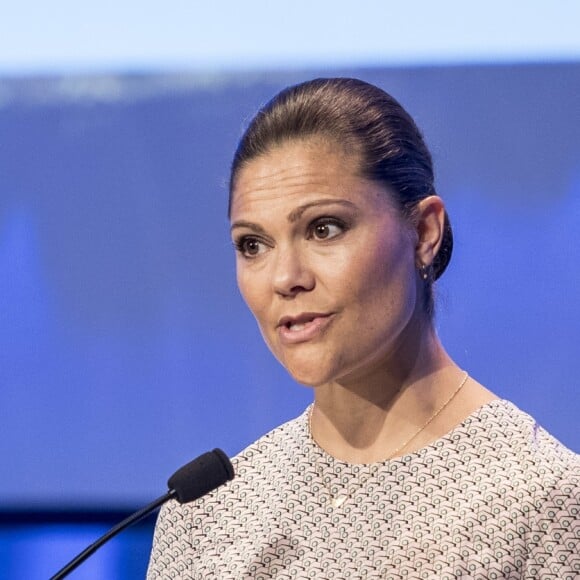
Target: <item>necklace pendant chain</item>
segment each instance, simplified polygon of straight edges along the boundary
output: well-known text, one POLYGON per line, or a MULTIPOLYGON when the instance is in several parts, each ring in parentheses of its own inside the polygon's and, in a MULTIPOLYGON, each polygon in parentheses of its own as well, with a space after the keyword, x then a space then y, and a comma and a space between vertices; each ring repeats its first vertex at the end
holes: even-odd
POLYGON ((389 455, 388 459, 391 459, 395 457, 402 451, 417 437, 429 426, 431 422, 437 418, 440 414, 454 399, 466 383, 469 377, 468 373, 464 371, 464 375, 459 385, 446 401, 435 411, 419 429, 415 432, 401 445, 389 455))
MULTIPOLYGON (((336 509, 340 508, 360 489, 375 475, 382 463, 370 464, 369 467, 368 474, 361 480, 355 481, 355 485, 339 491, 334 495, 325 481, 322 467, 317 460, 315 466, 330 498, 330 505, 336 509)), ((451 403, 466 383, 469 377, 466 371, 460 384, 450 396, 427 420, 416 432, 401 445, 387 457, 387 460, 393 459, 427 428, 430 423, 438 417, 441 412, 451 403)), ((314 402, 310 408, 308 415, 308 426, 310 439, 315 442, 312 435, 312 416, 314 408, 314 402)))

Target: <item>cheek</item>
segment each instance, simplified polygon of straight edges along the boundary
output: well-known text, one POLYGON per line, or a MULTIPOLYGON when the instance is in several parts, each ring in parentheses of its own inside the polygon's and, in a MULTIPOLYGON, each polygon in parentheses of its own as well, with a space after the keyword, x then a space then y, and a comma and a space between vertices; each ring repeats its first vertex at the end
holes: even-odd
POLYGON ((269 285, 268 281, 263 279, 260 275, 250 271, 242 266, 237 268, 237 278, 238 288, 245 302, 255 319, 263 339, 266 344, 273 354, 277 358, 284 364, 275 346, 273 321, 269 315, 269 308, 272 302, 272 296, 268 291, 269 285))
POLYGON ((255 291, 251 283, 251 278, 248 276, 243 267, 238 265, 236 272, 237 285, 241 295, 249 309, 253 312, 253 308, 252 306, 254 302, 253 295, 255 291))
POLYGON ((250 271, 243 265, 238 265, 237 270, 237 280, 238 288, 246 304, 259 323, 267 302, 266 297, 266 290, 260 276, 250 271))
POLYGON ((355 284, 361 304, 367 303, 371 308, 375 306, 384 310, 384 314, 412 309, 415 302, 416 279, 414 261, 414 254, 412 246, 404 242, 404 237, 395 239, 385 239, 375 245, 376 251, 371 253, 361 254, 360 259, 355 262, 349 277, 355 284))

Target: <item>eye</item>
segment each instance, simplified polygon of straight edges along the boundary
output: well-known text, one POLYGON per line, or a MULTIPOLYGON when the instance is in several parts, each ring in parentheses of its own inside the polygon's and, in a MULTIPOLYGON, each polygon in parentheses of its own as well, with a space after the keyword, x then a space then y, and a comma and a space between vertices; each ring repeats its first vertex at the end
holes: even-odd
POLYGON ((346 229, 345 224, 341 221, 334 218, 323 218, 315 220, 310 226, 309 231, 309 236, 315 239, 324 240, 333 238, 343 233, 346 229))
POLYGON ((237 251, 245 257, 248 258, 253 258, 266 251, 267 248, 264 242, 258 238, 249 236, 245 236, 233 242, 237 251))

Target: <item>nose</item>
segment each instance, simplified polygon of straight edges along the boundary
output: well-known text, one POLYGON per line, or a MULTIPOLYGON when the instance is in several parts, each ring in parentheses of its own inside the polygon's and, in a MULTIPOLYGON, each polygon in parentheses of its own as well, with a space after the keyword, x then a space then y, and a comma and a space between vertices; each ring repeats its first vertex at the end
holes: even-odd
POLYGON ((295 248, 283 248, 279 247, 277 251, 272 278, 272 282, 275 293, 285 298, 290 298, 295 296, 301 292, 311 291, 315 285, 315 277, 311 267, 306 262, 299 249, 295 248))

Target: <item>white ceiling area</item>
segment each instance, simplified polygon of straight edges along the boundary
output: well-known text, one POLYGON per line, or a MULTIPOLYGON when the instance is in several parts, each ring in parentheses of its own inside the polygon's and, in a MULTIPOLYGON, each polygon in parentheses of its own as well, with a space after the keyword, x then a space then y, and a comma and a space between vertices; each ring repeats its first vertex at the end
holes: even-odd
POLYGON ((20 0, 4 3, 0 20, 0 75, 53 74, 82 72, 165 71, 180 69, 218 69, 229 70, 318 67, 323 66, 384 66, 495 62, 559 61, 580 60, 580 3, 576 0, 489 0, 485 2, 410 0, 399 2, 388 0, 361 0, 355 4, 352 0, 294 0, 290 3, 261 0, 214 0, 207 2, 188 0, 122 0, 105 0, 89 3, 72 0, 20 0))

